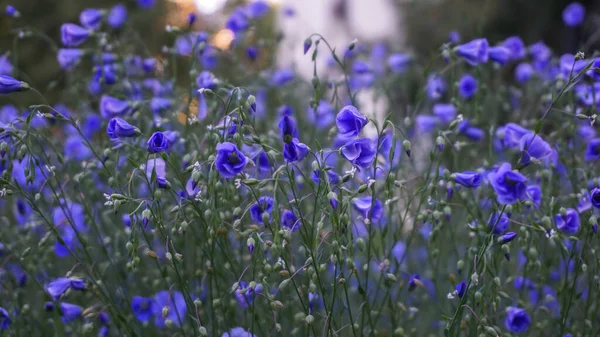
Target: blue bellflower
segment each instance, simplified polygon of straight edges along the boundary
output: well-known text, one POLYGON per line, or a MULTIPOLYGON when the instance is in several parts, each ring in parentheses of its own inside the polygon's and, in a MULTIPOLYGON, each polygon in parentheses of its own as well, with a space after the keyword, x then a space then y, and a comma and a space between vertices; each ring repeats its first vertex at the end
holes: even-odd
POLYGON ((339 133, 344 137, 350 138, 358 136, 364 127, 369 122, 366 116, 362 115, 353 105, 349 105, 342 108, 338 113, 336 117, 336 123, 339 133))
POLYGON ((482 63, 486 63, 489 57, 488 50, 489 45, 487 39, 482 38, 480 39, 476 39, 464 44, 456 46, 455 49, 456 54, 462 58, 471 65, 475 66, 482 63))
POLYGON ((504 205, 509 204, 513 204, 520 200, 524 200, 526 197, 526 183, 528 179, 520 173, 513 171, 509 163, 504 163, 499 166, 497 170, 489 173, 488 175, 488 179, 496 194, 496 198, 499 203, 504 205))
POLYGON ((531 323, 531 319, 528 313, 523 309, 515 307, 507 307, 507 316, 504 322, 506 329, 513 333, 520 333, 525 332, 528 330, 531 323))
POLYGON ((373 163, 377 152, 376 145, 371 139, 367 138, 361 138, 349 141, 345 145, 341 147, 341 153, 343 157, 355 166, 365 169, 370 167, 373 163))
POLYGON ((570 235, 574 235, 578 233, 580 229, 581 225, 579 214, 575 209, 568 208, 565 215, 559 214, 561 213, 555 215, 555 221, 557 229, 566 234, 570 235))
POLYGON ((223 177, 228 178, 232 178, 243 171, 245 167, 248 162, 248 158, 233 144, 228 142, 225 142, 217 145, 216 149, 217 153, 215 161, 215 166, 218 171, 223 177))

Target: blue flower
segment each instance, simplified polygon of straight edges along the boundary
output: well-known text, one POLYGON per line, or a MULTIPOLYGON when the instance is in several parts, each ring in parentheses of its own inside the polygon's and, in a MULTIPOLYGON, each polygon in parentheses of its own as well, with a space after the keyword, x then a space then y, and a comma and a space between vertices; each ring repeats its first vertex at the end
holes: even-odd
POLYGON ((586 11, 584 6, 579 2, 573 2, 564 9, 562 13, 562 19, 566 26, 571 27, 575 27, 581 25, 585 18, 586 11))
POLYGON ((64 143, 64 153, 67 158, 72 158, 78 161, 82 161, 91 158, 93 154, 92 150, 88 146, 84 138, 78 134, 75 134, 68 136, 64 143))
POLYGON ((81 290, 85 289, 85 283, 83 280, 74 278, 59 278, 47 284, 46 290, 51 297, 55 300, 57 300, 69 289, 77 290, 81 290))
POLYGON ((594 188, 590 193, 592 206, 593 205, 596 208, 600 208, 600 188, 594 188))
POLYGON ((504 212, 502 214, 499 219, 498 216, 499 216, 501 212, 495 212, 489 215, 491 216, 488 219, 488 225, 494 234, 499 235, 500 235, 507 231, 509 227, 510 223, 510 219, 508 215, 504 212))
POLYGON ((442 97, 442 96, 446 91, 446 83, 443 78, 438 76, 434 74, 432 74, 428 77, 427 82, 426 93, 429 98, 433 100, 436 100, 442 97))
POLYGON ((137 296, 133 296, 131 303, 133 312, 136 318, 137 319, 142 322, 148 322, 153 315, 153 302, 152 298, 148 298, 137 296))
POLYGON ((476 188, 480 186, 481 182, 481 178, 482 178, 480 173, 469 171, 465 171, 467 172, 458 173, 454 173, 452 176, 457 183, 465 187, 470 188, 476 188))
POLYGON ((155 0, 137 0, 137 6, 143 9, 149 9, 153 7, 155 3, 155 0))
POLYGON ((10 76, 12 74, 13 70, 13 66, 9 58, 9 57, 8 53, 5 54, 1 56, 0 57, 0 75, 6 75, 10 76))
POLYGON ((8 328, 12 321, 11 320, 7 310, 5 308, 1 307, 0 308, 0 329, 2 329, 3 330, 8 328))
POLYGON ((13 6, 11 5, 7 5, 5 9, 5 13, 9 16, 11 17, 15 17, 15 18, 20 16, 20 14, 17 9, 13 6))
POLYGON ((483 139, 485 135, 483 130, 481 130, 481 129, 471 125, 469 120, 466 120, 466 119, 459 123, 458 128, 457 128, 459 133, 464 135, 468 138, 475 141, 479 141, 483 139))
POLYGON ((511 58, 511 50, 504 46, 496 46, 494 47, 490 47, 489 50, 489 59, 492 61, 497 63, 501 65, 505 65, 511 58))
POLYGON ((455 43, 455 44, 460 42, 461 38, 461 36, 459 32, 455 30, 453 30, 448 34, 448 38, 450 42, 455 43))
POLYGON ((126 121, 120 118, 112 118, 109 122, 107 128, 107 134, 111 139, 115 139, 125 137, 134 137, 139 135, 140 133, 139 129, 131 125, 126 121))
POLYGON ((243 171, 248 161, 247 157, 241 152, 238 149, 233 143, 225 142, 220 144, 216 147, 217 153, 215 161, 215 165, 217 169, 222 176, 226 178, 232 178, 243 171))
POLYGON ((474 66, 488 61, 488 47, 489 45, 487 39, 482 38, 480 39, 476 39, 464 44, 455 47, 455 50, 458 56, 462 57, 466 62, 474 66))
POLYGON ((154 132, 150 138, 147 143, 147 151, 151 154, 163 152, 168 152, 170 147, 170 141, 168 137, 164 133, 160 132, 154 132))
POLYGON ((102 22, 102 18, 104 14, 102 10, 93 8, 89 8, 83 10, 80 14, 80 22, 84 27, 95 30, 99 28, 102 22))
POLYGON ((478 82, 473 76, 466 74, 468 75, 463 75, 459 81, 458 86, 459 93, 463 98, 468 99, 475 95, 475 94, 478 90, 478 82))
POLYGON ((533 203, 533 207, 535 208, 539 208, 540 204, 541 206, 542 192, 541 187, 538 185, 529 185, 526 190, 527 198, 533 203))
POLYGON ((531 319, 525 310, 526 309, 522 309, 515 307, 507 307, 507 316, 505 320, 505 326, 510 332, 517 333, 521 333, 527 331, 531 323, 531 319))
POLYGON ((297 138, 293 138, 291 142, 284 144, 283 152, 283 156, 286 161, 289 162, 301 161, 308 155, 309 149, 306 145, 300 142, 297 138))
POLYGON ((532 162, 532 158, 538 161, 542 161, 550 157, 553 153, 552 147, 539 136, 532 132, 529 132, 521 138, 519 144, 522 157, 520 161, 523 165, 527 165, 532 162))
POLYGON ((452 104, 448 104, 438 103, 433 106, 433 113, 442 123, 446 124, 446 125, 451 123, 455 118, 457 113, 457 111, 456 107, 452 104))
POLYGON ((588 143, 584 156, 585 161, 595 161, 599 159, 600 157, 600 138, 594 138, 596 139, 591 139, 588 143))
POLYGON ((101 115, 105 118, 111 118, 117 116, 122 116, 130 113, 133 111, 133 107, 129 101, 121 100, 108 95, 103 95, 100 100, 99 108, 101 115))
POLYGON ((526 49, 524 43, 521 38, 517 36, 513 36, 506 39, 502 44, 502 45, 510 50, 510 56, 511 60, 518 60, 524 58, 526 55, 526 49))
POLYGON ((18 92, 27 90, 30 88, 28 84, 24 82, 15 79, 9 76, 5 75, 0 75, 0 94, 9 94, 14 92, 18 92))
POLYGON ((62 70, 70 70, 74 68, 79 62, 82 57, 85 53, 82 49, 70 48, 63 48, 58 50, 57 56, 57 60, 62 70))
POLYGON ((302 224, 298 218, 296 216, 293 211, 289 210, 284 210, 281 215, 281 225, 286 228, 292 231, 297 231, 300 227, 302 224))
POLYGON ((257 336, 245 330, 244 328, 240 327, 236 327, 234 328, 233 328, 227 332, 223 333, 221 337, 255 337, 257 336))
POLYGON ((238 286, 234 294, 239 306, 244 309, 246 309, 252 304, 257 293, 261 293, 263 288, 261 284, 257 284, 254 288, 248 287, 248 283, 241 281, 238 286))
POLYGON ((524 200, 526 197, 526 183, 528 179, 520 173, 513 171, 509 163, 504 163, 499 166, 497 170, 488 174, 488 179, 496 194, 497 202, 504 205, 509 204, 513 204, 520 200, 524 200))
POLYGON ((299 138, 299 133, 296 127, 296 122, 293 117, 286 114, 282 116, 279 123, 280 135, 284 143, 290 143, 295 138, 299 138))
POLYGON ((270 197, 263 196, 259 198, 257 202, 252 205, 249 210, 251 218, 253 221, 259 224, 264 224, 262 217, 262 213, 266 213, 270 215, 269 221, 272 221, 272 215, 274 199, 270 197))
POLYGON ((467 288, 467 284, 463 281, 456 285, 455 289, 458 297, 461 298, 465 295, 467 288))
POLYGON ((508 243, 515 239, 517 235, 517 233, 513 232, 508 232, 499 237, 499 242, 502 244, 508 243))
POLYGON ((160 114, 170 109, 172 105, 172 100, 168 98, 157 97, 153 97, 150 102, 150 108, 154 114, 160 114))
POLYGON ((247 15, 242 7, 238 7, 233 11, 228 19, 225 24, 225 27, 230 30, 235 34, 245 31, 249 27, 249 23, 247 15))
POLYGON ((198 76, 196 79, 196 83, 198 88, 211 89, 211 90, 215 89, 218 82, 218 81, 214 75, 214 74, 208 71, 202 71, 198 76))
POLYGON ((83 311, 83 308, 77 305, 64 302, 60 304, 61 314, 62 312, 63 319, 66 323, 74 320, 80 317, 83 311))
POLYGON ((437 126, 439 121, 436 117, 428 115, 418 115, 416 118, 415 123, 416 127, 419 132, 428 133, 434 131, 437 126))
POLYGON ((246 54, 251 61, 255 61, 257 58, 259 54, 259 49, 253 46, 250 46, 246 48, 246 54))
POLYGON ((86 28, 70 23, 66 23, 61 26, 61 37, 63 45, 67 47, 77 47, 83 43, 92 35, 92 31, 86 28))
POLYGON ((107 22, 109 26, 115 29, 119 28, 126 22, 128 14, 127 9, 123 4, 117 4, 110 10, 107 16, 107 22))
POLYGON ((556 227, 562 232, 570 235, 574 235, 578 233, 581 226, 580 218, 578 212, 574 209, 568 208, 565 215, 560 214, 556 214, 554 220, 555 218, 556 227))
POLYGON ((503 141, 505 147, 510 148, 517 147, 520 143, 521 138, 527 134, 531 132, 531 131, 517 124, 513 123, 509 123, 504 126, 503 132, 504 130, 503 141))
POLYGON ((309 121, 319 129, 327 128, 334 122, 335 118, 335 114, 333 106, 326 101, 320 101, 316 111, 311 107, 308 108, 306 114, 309 121))
POLYGON ((269 4, 265 1, 261 0, 257 0, 250 3, 245 8, 248 15, 251 19, 258 19, 264 16, 269 12, 270 8, 269 4))
POLYGON ((524 83, 528 81, 533 75, 535 73, 534 69, 532 65, 528 63, 520 63, 515 69, 515 80, 519 83, 524 83))
POLYGON ((347 105, 341 109, 338 113, 336 117, 336 123, 339 133, 344 137, 350 138, 358 136, 364 127, 369 122, 367 118, 362 114, 352 105, 347 105))
POLYGON ((270 84, 273 86, 278 87, 282 86, 288 83, 294 79, 294 73, 290 70, 285 69, 281 70, 277 70, 272 76, 270 80, 270 84))
POLYGON ((170 293, 166 290, 157 293, 154 297, 154 302, 151 307, 154 317, 154 324, 158 327, 165 327, 165 322, 167 319, 171 321, 175 327, 180 325, 186 317, 187 313, 187 306, 183 294, 177 290, 170 293), (164 307, 167 311, 166 316, 164 314, 164 307))
POLYGON ((405 72, 408 68, 413 58, 409 54, 403 53, 397 53, 389 56, 387 60, 387 63, 392 72, 400 74, 405 72))
POLYGON ((22 199, 18 198, 15 202, 13 210, 13 215, 18 225, 22 226, 26 224, 33 213, 33 210, 31 206, 26 202, 22 199))
POLYGON ((377 152, 376 145, 371 139, 367 138, 361 138, 349 141, 345 145, 341 147, 341 153, 343 157, 355 166, 365 169, 370 167, 373 163, 377 152))
POLYGON ((353 205, 355 210, 359 212, 363 219, 369 219, 373 222, 379 221, 383 216, 384 210, 383 205, 379 199, 372 200, 374 199, 368 195, 368 197, 358 198, 353 199, 353 205))

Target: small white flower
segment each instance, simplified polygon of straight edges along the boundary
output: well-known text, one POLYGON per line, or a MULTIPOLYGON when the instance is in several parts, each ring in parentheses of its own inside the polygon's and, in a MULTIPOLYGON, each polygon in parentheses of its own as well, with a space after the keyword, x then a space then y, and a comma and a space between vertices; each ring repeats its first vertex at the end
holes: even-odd
POLYGON ((455 297, 453 293, 452 292, 447 294, 447 299, 454 299, 455 297))

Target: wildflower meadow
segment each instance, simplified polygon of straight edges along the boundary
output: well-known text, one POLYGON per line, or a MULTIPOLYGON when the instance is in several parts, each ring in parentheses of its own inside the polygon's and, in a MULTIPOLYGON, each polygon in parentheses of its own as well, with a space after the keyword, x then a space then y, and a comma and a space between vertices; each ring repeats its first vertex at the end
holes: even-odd
MULTIPOLYGON (((84 9, 77 22, 62 23, 59 36, 47 36, 19 12, 18 1, 3 12, 12 22, 13 49, 0 51, 0 96, 7 104, 0 107, 0 336, 175 336, 248 337, 285 336, 474 336, 600 336, 600 259, 597 216, 600 212, 600 179, 597 175, 600 147, 596 121, 600 98, 600 60, 594 53, 558 54, 540 40, 526 43, 519 35, 492 42, 483 36, 468 40, 448 31, 448 41, 426 57, 385 43, 331 45, 318 31, 304 39, 304 55, 315 64, 310 75, 263 60, 278 46, 278 36, 264 33, 263 21, 277 10, 292 18, 294 10, 255 0, 232 9, 224 26, 236 36, 226 49, 212 44, 211 33, 193 29, 197 16, 191 12, 186 25, 165 27, 169 40, 158 55, 149 52, 127 19, 132 4, 84 9), (47 96, 47 85, 35 87, 19 64, 19 42, 29 38, 47 45, 61 71, 63 87, 58 95, 47 96), (357 98, 364 91, 389 103, 383 112, 357 98)), ((573 1, 555 24, 575 29, 587 20, 585 7, 573 1)), ((142 11, 155 5, 153 0, 136 0, 132 7, 142 11)))

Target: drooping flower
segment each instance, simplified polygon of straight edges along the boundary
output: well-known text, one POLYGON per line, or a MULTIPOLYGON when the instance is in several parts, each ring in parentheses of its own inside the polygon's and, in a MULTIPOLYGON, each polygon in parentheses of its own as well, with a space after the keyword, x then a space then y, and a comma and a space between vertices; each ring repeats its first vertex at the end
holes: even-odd
POLYGON ((63 45, 67 47, 76 47, 80 45, 86 41, 92 34, 92 30, 76 25, 77 24, 66 23, 61 26, 61 37, 63 45))
POLYGON ((559 214, 561 213, 555 215, 555 219, 556 227, 561 231, 565 233, 570 235, 574 235, 578 233, 581 225, 579 214, 575 209, 569 208, 566 211, 565 215, 559 214))
POLYGON ((474 66, 475 66, 481 63, 486 63, 488 60, 488 47, 489 45, 487 39, 483 38, 479 39, 476 39, 464 44, 456 46, 455 50, 458 56, 462 57, 466 62, 474 66))
POLYGON ((349 141, 345 145, 341 147, 341 153, 343 157, 355 166, 365 169, 371 166, 375 159, 376 153, 376 146, 372 140, 368 138, 361 138, 349 141))
POLYGON ((164 132, 154 132, 147 142, 147 151, 151 154, 163 152, 168 152, 170 148, 171 143, 169 139, 164 132))
POLYGON ((531 164, 532 158, 537 161, 542 161, 547 159, 553 154, 553 150, 551 146, 541 138, 541 136, 531 132, 522 137, 519 143, 520 149, 522 156, 520 163, 526 165, 531 164))
POLYGON ((281 138, 284 143, 291 143, 294 138, 298 138, 299 134, 298 130, 296 126, 296 122, 294 118, 286 114, 281 117, 279 124, 280 134, 281 138))
POLYGON ((267 213, 269 216, 269 221, 272 221, 272 213, 273 209, 274 199, 270 197, 263 196, 258 199, 250 208, 249 212, 250 212, 251 219, 255 222, 259 224, 264 224, 263 219, 263 213, 267 213))
POLYGON ((525 332, 528 330, 531 323, 531 319, 528 313, 523 309, 515 307, 507 307, 507 316, 504 323, 506 328, 511 332, 516 333, 520 333, 525 332))
POLYGON ((467 289, 467 285, 466 282, 463 281, 456 285, 455 290, 458 297, 461 298, 465 295, 467 289))
POLYGON ((497 235, 501 235, 508 230, 510 223, 510 218, 504 211, 499 218, 500 212, 493 212, 488 219, 488 225, 492 232, 497 235))
POLYGON ((82 313, 83 313, 83 309, 81 306, 64 302, 60 304, 61 313, 64 321, 66 322, 70 322, 80 317, 81 317, 82 313))
POLYGON ((571 27, 575 27, 581 25, 585 18, 586 11, 584 6, 579 2, 573 2, 563 9, 562 15, 562 19, 566 26, 571 27))
POLYGON ((361 216, 365 219, 369 219, 373 222, 379 221, 383 216, 384 208, 383 210, 383 205, 379 199, 372 200, 374 199, 368 195, 368 197, 358 198, 353 199, 353 205, 355 210, 359 212, 361 216))
POLYGON ((489 173, 488 175, 488 179, 496 194, 496 198, 499 203, 504 205, 509 204, 513 204, 520 200, 524 200, 526 197, 526 183, 528 179, 520 173, 512 170, 510 163, 504 163, 499 166, 497 170, 489 173))
POLYGON ((471 171, 464 171, 466 172, 459 173, 455 173, 452 175, 454 179, 454 181, 463 186, 469 188, 476 188, 480 186, 481 182, 481 178, 482 178, 480 173, 471 171))
POLYGON ((107 133, 110 139, 114 139, 126 137, 134 137, 139 135, 140 133, 139 129, 132 125, 131 125, 126 121, 120 118, 112 118, 109 122, 107 128, 107 133))
POLYGON ((154 317, 154 324, 158 327, 165 327, 165 321, 170 320, 174 326, 180 326, 186 318, 187 312, 187 306, 183 294, 178 291, 174 291, 170 292, 165 290, 157 293, 154 297, 154 302, 151 307, 154 317))
POLYGON ((510 56, 511 60, 518 60, 524 58, 526 55, 526 49, 525 45, 523 41, 519 36, 513 36, 506 39, 502 44, 502 45, 510 50, 510 56))
POLYGON ((302 160, 308 155, 309 149, 305 144, 300 142, 297 138, 293 138, 291 142, 284 144, 283 155, 284 159, 288 162, 293 162, 302 160))
POLYGON ((475 94, 478 90, 478 82, 473 76, 466 74, 467 75, 463 75, 459 81, 458 86, 459 93, 463 98, 468 99, 474 96, 475 94))
POLYGON ((517 235, 517 233, 513 232, 508 232, 499 237, 499 242, 502 244, 508 243, 515 239, 517 235))
POLYGON ((18 80, 6 75, 0 75, 0 94, 8 94, 16 92, 24 91, 30 89, 30 86, 26 83, 18 80))
POLYGON ((0 308, 0 330, 3 330, 8 328, 12 322, 9 315, 7 310, 5 308, 1 307, 0 308))
POLYGON ((57 300, 69 289, 77 290, 81 290, 85 289, 85 283, 82 279, 70 278, 62 277, 64 278, 58 278, 51 282, 46 286, 46 290, 51 297, 55 300, 57 300))
POLYGON ((100 100, 100 104, 99 107, 101 115, 106 119, 131 113, 133 111, 133 107, 129 101, 121 100, 108 95, 103 95, 100 100))
POLYGON ((489 60, 490 60, 497 63, 501 65, 506 65, 506 64, 511 58, 511 50, 504 46, 495 46, 489 48, 489 60))
POLYGON ((215 165, 217 169, 222 176, 226 178, 232 178, 243 171, 248 161, 247 157, 233 144, 228 142, 224 142, 216 146, 217 153, 215 161, 215 165))
POLYGON ((349 138, 358 136, 364 127, 369 122, 366 116, 362 115, 353 105, 349 105, 342 108, 338 113, 336 117, 336 123, 339 133, 343 136, 349 138))
POLYGON ((80 23, 85 27, 91 29, 96 30, 100 27, 104 13, 102 10, 94 8, 89 8, 83 10, 80 14, 80 23))

